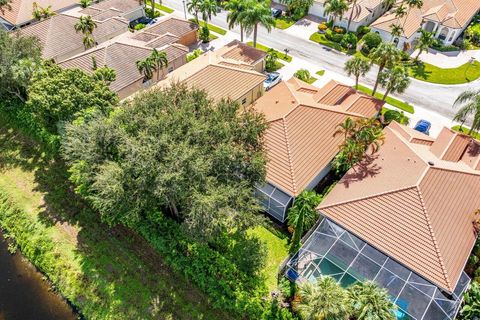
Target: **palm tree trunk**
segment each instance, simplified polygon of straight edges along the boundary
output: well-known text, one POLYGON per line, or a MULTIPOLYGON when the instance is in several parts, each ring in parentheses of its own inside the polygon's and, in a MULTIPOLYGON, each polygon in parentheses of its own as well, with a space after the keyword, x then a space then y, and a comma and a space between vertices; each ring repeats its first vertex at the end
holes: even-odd
POLYGON ((243 26, 244 25, 240 24, 241 42, 245 41, 244 40, 244 33, 243 26))
POLYGON ((151 0, 152 17, 153 19, 155 16, 155 0, 151 0))
POLYGON ((256 48, 257 42, 257 34, 258 24, 255 24, 254 27, 254 38, 253 40, 254 48, 256 48))
POLYGON ((356 76, 356 81, 355 86, 356 90, 358 90, 359 78, 359 76, 356 76))
POLYGON ((377 90, 377 89, 379 82, 380 75, 383 70, 384 67, 383 66, 379 66, 379 72, 378 70, 376 81, 373 89, 372 96, 374 96, 377 90))
POLYGON ((388 97, 389 93, 390 93, 390 89, 388 89, 385 93, 382 99, 383 102, 385 102, 387 97, 388 97))
POLYGON ((292 254, 297 251, 300 245, 301 236, 303 232, 304 218, 304 212, 303 208, 301 208, 299 214, 299 215, 296 226, 295 227, 294 233, 292 237, 292 241, 290 249, 290 253, 292 254))
POLYGON ((420 48, 419 51, 415 59, 416 60, 418 60, 420 55, 421 55, 422 51, 420 48))
POLYGON ((351 20, 352 22, 353 16, 354 8, 356 5, 357 0, 354 0, 352 4, 352 8, 348 23, 347 28, 347 32, 351 31, 350 30, 351 20))

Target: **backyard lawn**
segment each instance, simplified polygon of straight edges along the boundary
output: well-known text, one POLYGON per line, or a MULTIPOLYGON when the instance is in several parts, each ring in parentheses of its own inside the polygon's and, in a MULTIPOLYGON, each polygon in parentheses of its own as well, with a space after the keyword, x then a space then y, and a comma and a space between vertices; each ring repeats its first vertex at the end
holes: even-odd
POLYGON ((259 226, 255 228, 248 231, 250 234, 255 236, 265 243, 267 247, 267 254, 266 265, 263 272, 266 278, 266 285, 270 291, 274 290, 277 286, 277 276, 280 264, 287 258, 288 254, 288 241, 287 236, 283 237, 279 235, 273 233, 269 230, 263 226, 259 226))
MULTIPOLYGON (((292 57, 289 55, 285 55, 285 53, 275 50, 275 51, 277 54, 279 59, 281 59, 287 62, 291 62, 292 61, 292 57)), ((256 48, 262 51, 267 52, 270 48, 258 43, 257 44, 256 48)), ((253 47, 253 43, 254 42, 250 41, 246 44, 253 47)))
MULTIPOLYGON (((387 103, 399 109, 412 114, 414 113, 414 107, 411 105, 405 102, 399 100, 392 97, 387 97, 386 102, 387 103)), ((369 95, 371 95, 373 91, 373 90, 367 87, 360 85, 358 87, 358 91, 360 91, 369 95)), ((383 99, 383 94, 378 92, 375 93, 375 97, 379 99, 383 99)))
POLYGON ((480 62, 476 61, 473 64, 467 63, 457 68, 449 68, 445 69, 426 63, 422 63, 419 65, 410 66, 409 74, 416 79, 433 83, 444 84, 461 84, 470 82, 480 78, 480 62))
POLYGON ((275 27, 279 29, 286 29, 295 24, 295 20, 285 16, 281 16, 281 17, 275 19, 275 27))
POLYGON ((161 256, 141 237, 122 227, 109 228, 100 221, 98 215, 73 193, 71 186, 66 179, 66 171, 62 162, 47 157, 41 148, 36 143, 11 127, 1 117, 0 124, 0 225, 6 234, 15 238, 24 255, 42 271, 60 293, 82 311, 83 316, 87 319, 230 319, 229 314, 211 308, 211 303, 203 293, 166 265, 161 256))

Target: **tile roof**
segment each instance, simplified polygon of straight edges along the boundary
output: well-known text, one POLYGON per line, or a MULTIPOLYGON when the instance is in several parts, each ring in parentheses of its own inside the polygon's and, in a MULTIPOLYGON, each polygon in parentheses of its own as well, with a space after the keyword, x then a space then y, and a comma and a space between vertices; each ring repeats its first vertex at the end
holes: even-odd
MULTIPOLYGON (((79 18, 63 14, 59 14, 35 24, 27 26, 19 30, 20 34, 38 37, 43 47, 43 58, 48 59, 63 55, 83 47, 83 35, 75 31, 74 26, 78 21, 79 18)), ((128 30, 128 22, 121 18, 112 18, 102 22, 97 22, 97 27, 93 33, 94 39, 101 39, 120 32, 128 30)))
POLYGON ((467 24, 480 8, 480 1, 476 0, 424 0, 422 9, 412 8, 405 17, 400 18, 396 18, 393 10, 389 11, 370 25, 372 27, 390 32, 392 24, 397 24, 404 27, 403 36, 410 38, 421 26, 423 21, 431 20, 439 23, 444 26, 459 29, 465 28, 467 24))
POLYGON ((140 7, 142 5, 140 5, 138 0, 105 0, 98 3, 96 3, 92 4, 89 8, 103 11, 107 11, 113 9, 124 14, 132 11, 140 7))
POLYGON ((369 118, 375 116, 382 107, 383 102, 355 91, 350 87, 331 81, 321 89, 303 82, 295 78, 292 78, 286 82, 282 82, 273 88, 253 104, 256 110, 265 114, 266 120, 271 124, 265 136, 265 141, 268 159, 267 166, 267 181, 293 196, 297 196, 302 190, 306 188, 319 173, 328 166, 338 152, 338 147, 342 139, 339 135, 334 135, 338 125, 348 117, 356 118, 365 117, 369 118))
POLYGON ((475 219, 475 210, 480 209, 480 142, 445 128, 435 141, 430 138, 418 139, 418 133, 412 134, 412 130, 394 122, 384 130, 386 138, 385 143, 374 156, 366 157, 364 162, 349 170, 318 208, 320 212, 425 278, 449 292, 453 291, 465 265, 476 239, 472 223, 475 219))
POLYGON ((170 17, 166 19, 143 30, 152 34, 163 35, 167 33, 178 37, 182 37, 192 31, 198 29, 198 25, 192 22, 177 18, 173 17, 170 17))
POLYGON ((33 11, 33 4, 35 1, 39 7, 45 8, 51 5, 52 11, 57 11, 71 7, 78 4, 78 0, 13 0, 11 4, 11 10, 6 9, 3 15, 0 11, 0 17, 13 24, 13 25, 17 25, 25 23, 33 19, 32 13, 33 11))
POLYGON ((382 4, 382 0, 359 0, 354 7, 352 3, 349 7, 349 8, 345 14, 343 15, 344 19, 349 19, 352 12, 353 11, 352 21, 356 22, 360 22, 361 21, 370 15, 376 8, 382 4))
MULTIPOLYGON (((59 64, 63 68, 78 68, 88 72, 92 72, 92 58, 94 57, 98 67, 107 66, 115 70, 116 74, 116 80, 111 84, 110 88, 116 92, 137 81, 143 79, 143 75, 140 74, 136 66, 136 61, 145 58, 151 54, 152 49, 119 42, 114 42, 103 47, 91 50, 69 59, 59 64)), ((180 45, 172 45, 166 47, 161 50, 167 54, 167 59, 170 62, 181 56, 186 55, 188 49, 180 45)))
POLYGON ((261 60, 265 58, 266 52, 257 49, 247 45, 237 40, 234 40, 223 47, 217 51, 220 56, 225 59, 229 59, 234 60, 247 64, 252 65, 261 60))

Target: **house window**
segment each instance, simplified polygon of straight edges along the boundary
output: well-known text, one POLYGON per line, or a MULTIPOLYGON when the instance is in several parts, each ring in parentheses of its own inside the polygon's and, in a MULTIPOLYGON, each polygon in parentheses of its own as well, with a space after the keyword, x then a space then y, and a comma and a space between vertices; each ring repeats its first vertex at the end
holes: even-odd
POLYGON ((247 98, 243 98, 242 101, 242 105, 246 104, 247 100, 247 98))

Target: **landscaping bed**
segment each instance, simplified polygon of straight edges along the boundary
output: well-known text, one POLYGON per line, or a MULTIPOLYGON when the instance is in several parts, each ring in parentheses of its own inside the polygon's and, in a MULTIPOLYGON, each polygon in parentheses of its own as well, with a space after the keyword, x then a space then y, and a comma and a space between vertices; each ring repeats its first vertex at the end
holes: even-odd
MULTIPOLYGON (((291 62, 292 61, 292 57, 289 55, 285 55, 285 53, 275 50, 274 50, 277 54, 279 59, 281 59, 287 62, 291 62)), ((256 48, 262 51, 267 52, 270 48, 258 43, 257 44, 256 48)), ((254 42, 250 41, 246 43, 246 44, 252 47, 253 47, 253 43, 254 42)))

